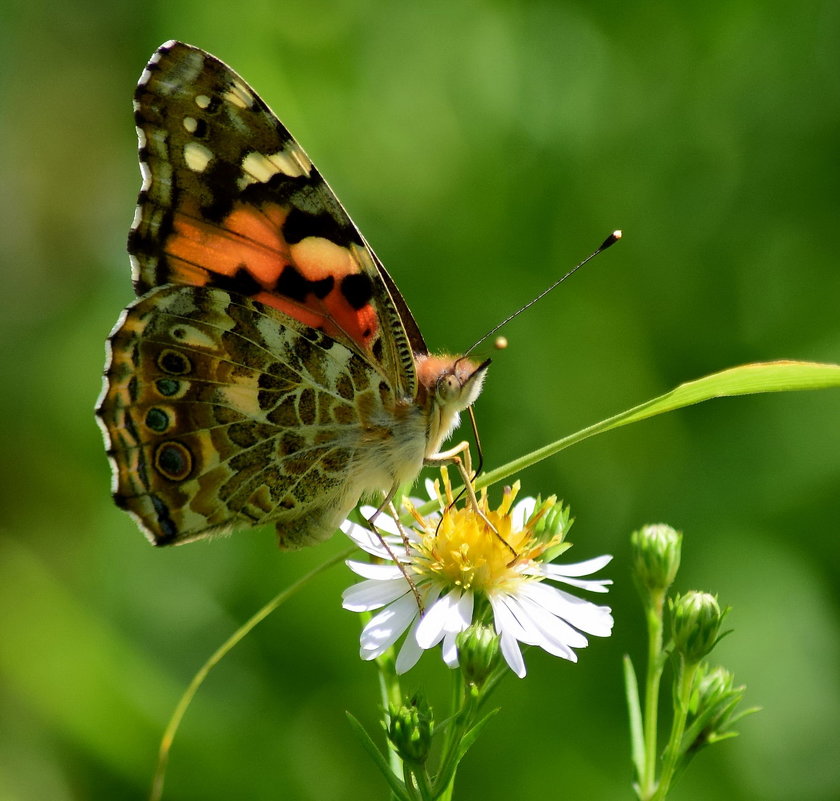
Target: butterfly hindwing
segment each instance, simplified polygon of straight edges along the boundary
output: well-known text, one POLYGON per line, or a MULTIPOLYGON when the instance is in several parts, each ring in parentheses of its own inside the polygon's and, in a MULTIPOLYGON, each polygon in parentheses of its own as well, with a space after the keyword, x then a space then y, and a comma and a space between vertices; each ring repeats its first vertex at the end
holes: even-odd
POLYGON ((218 289, 171 286, 152 291, 127 309, 110 342, 109 388, 98 411, 111 437, 110 451, 115 467, 115 497, 119 505, 132 512, 155 543, 183 542, 215 532, 276 522, 283 546, 292 547, 327 537, 356 502, 359 491, 352 479, 367 458, 361 451, 361 417, 394 401, 382 395, 377 374, 350 349, 306 326, 282 324, 273 310, 218 289))

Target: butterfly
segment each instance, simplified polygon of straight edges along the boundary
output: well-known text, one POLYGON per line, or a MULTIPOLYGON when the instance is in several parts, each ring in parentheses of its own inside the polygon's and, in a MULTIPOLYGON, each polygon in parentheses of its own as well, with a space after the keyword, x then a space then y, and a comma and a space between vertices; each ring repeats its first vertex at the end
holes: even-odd
POLYGON ((391 496, 400 485, 414 480, 427 460, 435 460, 442 444, 480 392, 488 361, 480 364, 462 356, 431 355, 400 291, 311 161, 263 101, 230 67, 196 47, 170 40, 154 53, 138 81, 134 102, 142 185, 128 243, 136 300, 123 311, 108 340, 104 384, 96 411, 113 471, 113 495, 155 545, 177 544, 224 532, 274 523, 282 548, 296 548, 327 539, 363 496, 391 496))

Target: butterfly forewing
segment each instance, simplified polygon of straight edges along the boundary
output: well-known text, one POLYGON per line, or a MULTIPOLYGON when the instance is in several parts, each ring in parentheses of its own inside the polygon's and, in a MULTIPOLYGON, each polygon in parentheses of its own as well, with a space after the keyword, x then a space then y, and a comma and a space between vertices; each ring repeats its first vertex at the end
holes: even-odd
POLYGON ((222 62, 199 49, 174 41, 159 48, 143 73, 135 95, 135 115, 140 141, 140 159, 144 177, 136 221, 128 241, 138 295, 168 282, 216 286, 258 300, 330 335, 380 368, 385 378, 409 398, 417 392, 412 353, 425 351, 418 329, 392 283, 383 281, 384 270, 341 205, 300 146, 246 82, 222 62))

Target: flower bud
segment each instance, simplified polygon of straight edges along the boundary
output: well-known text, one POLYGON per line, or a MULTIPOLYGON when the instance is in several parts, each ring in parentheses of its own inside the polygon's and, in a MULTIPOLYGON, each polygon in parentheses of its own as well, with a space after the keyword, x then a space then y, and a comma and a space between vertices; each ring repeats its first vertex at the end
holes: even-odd
POLYGON ((473 624, 456 636, 456 642, 458 650, 458 661, 466 682, 480 688, 489 676, 498 662, 499 654, 499 636, 491 627, 483 624, 473 624))
MULTIPOLYGON (((702 671, 697 684, 695 701, 697 710, 717 707, 721 701, 727 699, 733 691, 734 685, 734 678, 731 673, 724 668, 719 666, 714 668, 708 668, 702 671)), ((740 690, 744 688, 736 688, 740 690)))
POLYGON ((722 611, 715 596, 704 592, 690 591, 684 595, 676 597, 670 604, 674 643, 676 651, 690 664, 697 663, 711 651, 719 638, 719 629, 727 610, 722 611))
POLYGON ((389 740, 402 760, 414 764, 423 764, 427 760, 431 743, 433 724, 433 716, 431 708, 422 694, 418 693, 398 708, 392 707, 390 711, 390 720, 388 734, 389 740))
POLYGON ((655 524, 645 526, 631 534, 631 543, 634 575, 641 588, 652 593, 664 593, 673 582, 680 564, 682 534, 666 524, 655 524))
POLYGON ((735 686, 733 674, 721 666, 712 668, 701 664, 696 688, 692 696, 690 711, 692 720, 698 721, 697 732, 692 748, 696 750, 705 745, 736 734, 728 729, 729 725, 744 715, 757 710, 754 709, 735 715, 736 708, 742 700, 746 689, 744 685, 735 686))

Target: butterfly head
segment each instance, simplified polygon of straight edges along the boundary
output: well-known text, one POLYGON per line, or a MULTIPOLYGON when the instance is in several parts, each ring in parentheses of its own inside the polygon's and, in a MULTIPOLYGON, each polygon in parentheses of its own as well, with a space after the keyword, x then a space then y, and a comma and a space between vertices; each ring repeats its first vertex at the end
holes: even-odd
POLYGON ((441 444, 458 424, 460 412, 472 405, 480 393, 490 358, 479 364, 466 357, 435 356, 417 356, 417 373, 420 384, 425 391, 429 412, 431 429, 428 441, 427 456, 437 452, 441 444))

